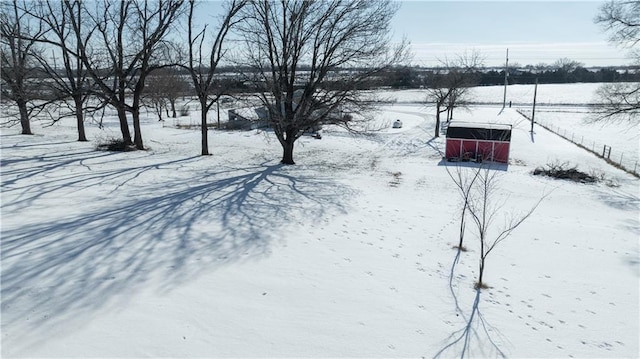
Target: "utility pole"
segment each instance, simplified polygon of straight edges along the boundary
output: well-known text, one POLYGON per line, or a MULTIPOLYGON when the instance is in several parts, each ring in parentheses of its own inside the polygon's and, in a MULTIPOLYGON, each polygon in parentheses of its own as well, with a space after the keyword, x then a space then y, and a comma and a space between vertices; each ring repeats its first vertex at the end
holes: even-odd
POLYGON ((537 89, 538 83, 538 78, 536 78, 536 84, 535 82, 534 92, 533 107, 531 119, 531 133, 533 133, 534 127, 535 108, 536 106, 537 89))
POLYGON ((506 104, 506 96, 508 81, 508 47, 506 52, 505 71, 505 81, 504 92, 503 105, 503 109, 505 108, 506 104))

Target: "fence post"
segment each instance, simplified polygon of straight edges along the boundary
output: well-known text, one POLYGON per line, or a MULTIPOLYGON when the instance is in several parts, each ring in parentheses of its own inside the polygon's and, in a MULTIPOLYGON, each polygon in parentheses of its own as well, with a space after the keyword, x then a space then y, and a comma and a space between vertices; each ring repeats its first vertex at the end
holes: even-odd
POLYGON ((609 146, 609 151, 608 152, 607 159, 610 159, 611 151, 612 147, 611 149, 611 146, 609 146))
POLYGON ((624 153, 622 151, 619 164, 622 166, 622 161, 624 153))
POLYGON ((603 156, 603 158, 606 157, 606 153, 607 145, 605 144, 603 148, 602 158, 603 156))

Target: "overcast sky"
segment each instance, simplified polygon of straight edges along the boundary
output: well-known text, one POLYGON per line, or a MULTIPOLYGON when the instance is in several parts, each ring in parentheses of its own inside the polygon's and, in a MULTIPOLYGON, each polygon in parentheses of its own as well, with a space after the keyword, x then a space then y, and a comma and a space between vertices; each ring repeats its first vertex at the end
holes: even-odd
POLYGON ((602 2, 594 1, 440 1, 413 0, 401 2, 401 7, 393 21, 396 39, 405 36, 412 42, 415 64, 425 66, 437 65, 439 59, 454 56, 467 50, 477 49, 485 58, 486 66, 499 66, 504 64, 507 47, 509 49, 509 63, 529 64, 552 63, 559 58, 566 57, 583 63, 588 66, 621 65, 631 62, 625 57, 626 52, 608 43, 608 35, 597 25, 593 21, 602 2))

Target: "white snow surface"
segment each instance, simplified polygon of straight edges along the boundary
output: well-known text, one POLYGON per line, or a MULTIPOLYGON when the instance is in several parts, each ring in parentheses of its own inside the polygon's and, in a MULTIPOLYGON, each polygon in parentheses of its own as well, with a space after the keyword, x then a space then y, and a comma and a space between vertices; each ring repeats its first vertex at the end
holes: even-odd
POLYGON ((475 291, 480 247, 473 228, 468 223, 465 240, 468 252, 456 252, 461 200, 442 160, 445 137, 433 138, 434 112, 419 105, 399 104, 382 106, 376 118, 383 125, 400 118, 402 129, 386 128, 370 135, 352 135, 335 128, 324 128, 322 141, 305 136, 296 143, 294 167, 279 164, 282 149, 270 132, 209 132, 211 156, 199 156, 200 131, 164 127, 151 117, 144 122, 143 134, 148 150, 124 153, 95 151, 95 141, 118 136, 115 118, 103 129, 88 127, 91 143, 77 143, 72 120, 49 126, 34 124, 35 136, 21 136, 16 128, 1 128, 2 281, 1 330, 2 357, 127 357, 459 357, 463 351, 473 357, 639 357, 640 181, 538 126, 531 136, 528 122, 513 109, 486 106, 459 113, 456 120, 514 124, 510 165, 500 169, 497 201, 504 201, 494 228, 502 227, 503 219, 526 211, 547 195, 530 218, 488 256, 485 281, 491 288, 475 291), (532 175, 534 167, 567 160, 583 171, 599 173, 606 179, 596 184, 581 184, 532 175))

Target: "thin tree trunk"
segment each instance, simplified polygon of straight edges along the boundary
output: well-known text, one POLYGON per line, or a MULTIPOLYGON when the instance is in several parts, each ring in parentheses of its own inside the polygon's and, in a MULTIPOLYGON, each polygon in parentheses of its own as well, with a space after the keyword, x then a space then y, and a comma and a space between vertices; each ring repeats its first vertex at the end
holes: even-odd
POLYGON ((75 95, 74 98, 75 108, 75 112, 77 123, 78 137, 78 141, 84 142, 88 141, 86 137, 84 122, 83 109, 83 104, 82 95, 75 95))
POLYGON ((479 271, 479 277, 477 285, 478 288, 483 288, 484 284, 483 281, 483 277, 485 266, 485 256, 483 255, 481 255, 479 271))
POLYGON ((464 247, 463 248, 463 243, 465 228, 465 215, 467 207, 467 206, 466 202, 463 208, 461 220, 460 225, 459 242, 458 249, 462 250, 464 247))
POLYGON ((439 137, 440 133, 440 104, 437 104, 436 109, 436 120, 435 129, 435 133, 434 137, 439 137))
POLYGON ((201 142, 202 148, 201 155, 210 155, 208 148, 208 136, 207 117, 207 113, 208 113, 206 105, 206 97, 204 101, 201 100, 201 142))
MULTIPOLYGON (((486 256, 485 249, 485 227, 480 228, 480 263, 479 270, 478 281, 477 285, 479 289, 484 287, 483 277, 485 266, 485 260, 486 256)), ((483 223, 485 217, 484 217, 486 212, 483 212, 483 223)), ((486 197, 485 200, 485 206, 484 211, 486 211, 486 197)))
POLYGON ((20 117, 20 121, 22 130, 22 134, 27 135, 31 135, 33 134, 30 127, 30 119, 29 121, 27 106, 26 101, 20 101, 22 100, 18 101, 17 100, 17 104, 19 109, 20 117))
MULTIPOLYGON (((175 118, 177 117, 177 115, 175 103, 176 102, 175 99, 171 99, 170 101, 172 113, 172 117, 175 118)), ((167 113, 167 117, 169 116, 167 113)))

